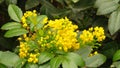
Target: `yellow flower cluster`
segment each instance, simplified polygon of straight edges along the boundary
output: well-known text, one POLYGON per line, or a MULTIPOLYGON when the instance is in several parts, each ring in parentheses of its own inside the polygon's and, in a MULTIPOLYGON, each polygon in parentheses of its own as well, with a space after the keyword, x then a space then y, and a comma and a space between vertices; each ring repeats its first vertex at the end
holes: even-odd
POLYGON ((29 47, 27 45, 27 43, 21 42, 20 43, 19 56, 22 58, 24 58, 28 56, 30 54, 28 53, 29 47))
POLYGON ((93 41, 94 39, 93 40, 94 37, 92 33, 90 31, 84 30, 80 36, 80 38, 82 41, 84 43, 93 41))
POLYGON ((99 42, 104 40, 105 38, 104 30, 103 27, 94 27, 96 28, 91 27, 91 28, 88 29, 90 30, 85 30, 81 33, 83 34, 80 34, 80 39, 81 39, 83 43, 87 43, 90 42, 95 41, 95 40, 99 42))
MULTIPOLYGON (((42 19, 43 23, 43 27, 42 28, 38 28, 40 27, 34 23, 38 23, 38 24, 40 23, 35 21, 38 21, 34 18, 37 18, 36 10, 32 10, 34 11, 27 11, 22 18, 22 24, 24 28, 28 29, 30 25, 28 22, 29 18, 33 24, 33 29, 32 31, 32 26, 30 29, 28 34, 24 34, 18 38, 19 42, 20 42, 20 46, 19 53, 20 58, 24 58, 27 59, 28 62, 33 63, 38 63, 38 59, 39 53, 43 52, 44 51, 48 51, 53 52, 57 50, 61 50, 65 52, 74 51, 80 48, 81 42, 80 44, 79 39, 83 42, 81 43, 86 43, 96 41, 100 42, 101 41, 105 39, 104 30, 102 27, 89 28, 89 30, 84 30, 81 35, 80 33, 80 37, 78 40, 77 35, 78 35, 76 31, 78 28, 78 26, 73 24, 72 23, 67 17, 59 19, 51 20, 48 21, 46 16, 43 21, 42 19)), ((97 54, 97 52, 94 53, 97 54)))
POLYGON ((19 53, 20 58, 28 58, 28 62, 29 62, 37 63, 38 61, 37 55, 38 57, 39 55, 38 51, 36 51, 35 49, 34 54, 30 52, 30 48, 26 42, 20 42, 20 46, 19 53))
POLYGON ((64 18, 60 19, 56 19, 55 21, 51 20, 48 22, 47 26, 53 29, 54 32, 55 30, 55 36, 56 34, 55 39, 56 43, 56 47, 58 47, 58 49, 63 50, 66 52, 69 50, 74 50, 79 49, 79 43, 77 43, 77 38, 76 40, 77 34, 75 31, 78 27, 77 25, 73 25, 71 21, 70 22, 68 18, 62 19, 64 18))
POLYGON ((37 55, 39 54, 32 54, 31 52, 29 59, 28 57, 28 62, 30 62, 37 63, 38 61, 37 55))
POLYGON ((104 29, 101 27, 95 27, 94 30, 93 34, 97 40, 98 42, 99 40, 99 42, 104 40, 105 38, 104 29))
POLYGON ((28 26, 27 19, 26 21, 27 17, 33 17, 37 16, 36 11, 37 10, 33 10, 33 12, 31 11, 26 11, 26 13, 24 13, 24 17, 23 15, 21 20, 24 28, 27 28, 28 26))

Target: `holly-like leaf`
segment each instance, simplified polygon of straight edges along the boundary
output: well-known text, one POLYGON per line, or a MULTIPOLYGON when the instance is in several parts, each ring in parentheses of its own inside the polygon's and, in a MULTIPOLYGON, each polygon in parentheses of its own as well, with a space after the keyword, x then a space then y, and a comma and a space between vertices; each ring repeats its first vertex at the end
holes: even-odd
POLYGON ((96 0, 95 3, 94 7, 98 8, 105 2, 110 1, 108 0, 96 0))
POLYGON ((38 64, 42 64, 46 62, 55 56, 51 53, 45 52, 44 52, 42 53, 41 53, 39 57, 39 61, 38 64))
POLYGON ((14 68, 22 68, 24 65, 26 61, 26 59, 21 59, 23 58, 20 59, 15 63, 14 68))
POLYGON ((1 29, 6 30, 14 29, 17 28, 21 28, 23 26, 19 23, 15 22, 9 22, 5 24, 1 27, 1 29))
POLYGON ((23 68, 39 68, 37 64, 27 63, 25 67, 23 68))
POLYGON ((85 65, 85 63, 81 56, 75 53, 71 53, 73 52, 69 53, 66 55, 66 59, 67 58, 71 61, 75 63, 77 66, 81 66, 81 67, 85 65))
POLYGON ((19 36, 27 33, 29 32, 25 29, 21 28, 15 28, 17 29, 12 29, 6 32, 4 36, 8 38, 10 37, 19 36))
POLYGON ((63 57, 61 56, 57 56, 59 57, 56 57, 52 59, 51 58, 50 64, 51 68, 59 68, 59 67, 63 60, 63 57))
POLYGON ((8 67, 13 67, 15 64, 19 59, 18 55, 17 55, 14 53, 8 51, 6 52, 1 52, 0 50, 0 63, 1 63, 7 66, 8 67))
POLYGON ((46 63, 42 65, 39 66, 39 68, 50 68, 50 63, 48 63, 50 62, 46 63))
POLYGON ((0 67, 3 68, 8 68, 8 67, 0 63, 0 67))
POLYGON ((116 61, 118 62, 113 62, 112 66, 111 64, 112 67, 110 68, 120 68, 120 61, 116 61))
POLYGON ((97 14, 98 15, 104 15, 112 12, 118 8, 119 6, 120 5, 112 0, 107 1, 109 0, 97 0, 95 6, 98 7, 97 14))
POLYGON ((22 14, 23 16, 22 10, 17 6, 12 4, 8 6, 8 11, 10 18, 14 20, 14 21, 21 22, 22 14))
MULTIPOLYGON (((62 63, 62 67, 65 68, 78 68, 76 64, 68 59, 65 59, 62 63)), ((74 58, 73 57, 73 59, 74 59, 74 58)))
POLYGON ((120 60, 120 50, 117 50, 113 57, 113 61, 115 61, 120 60))
POLYGON ((84 59, 86 59, 88 57, 92 50, 92 47, 88 46, 81 48, 75 52, 78 54, 84 59))
POLYGON ((41 15, 37 17, 37 21, 36 28, 39 29, 43 27, 44 23, 44 19, 48 17, 45 15, 41 15))
POLYGON ((96 55, 86 58, 85 62, 87 67, 98 67, 103 64, 106 60, 106 57, 104 55, 100 54, 96 54, 96 55))
POLYGON ((120 28, 120 11, 118 10, 119 11, 114 11, 110 16, 108 23, 108 28, 111 35, 115 34, 120 28))

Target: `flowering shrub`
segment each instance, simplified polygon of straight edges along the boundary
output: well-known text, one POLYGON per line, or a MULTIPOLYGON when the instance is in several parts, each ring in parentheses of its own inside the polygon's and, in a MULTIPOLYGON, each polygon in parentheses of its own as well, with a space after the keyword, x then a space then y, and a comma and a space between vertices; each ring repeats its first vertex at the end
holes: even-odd
MULTIPOLYGON (((9 14, 11 18, 18 22, 14 22, 8 23, 2 26, 2 29, 7 30, 9 30, 5 33, 5 37, 10 37, 19 36, 18 39, 20 44, 18 47, 18 51, 19 57, 17 61, 16 60, 17 65, 13 66, 15 65, 11 66, 12 67, 17 67, 21 68, 21 67, 25 68, 29 67, 38 68, 47 68, 45 67, 52 68, 71 68, 84 67, 97 67, 104 63, 106 58, 102 54, 98 54, 96 50, 92 55, 89 53, 92 53, 92 48, 97 47, 99 47, 94 45, 100 45, 99 41, 100 42, 103 41, 105 38, 104 29, 101 27, 92 27, 87 30, 80 31, 83 32, 79 35, 77 29, 78 31, 78 26, 72 23, 67 17, 59 19, 52 20, 48 20, 47 16, 37 14, 36 10, 30 11, 25 11, 27 12, 22 15, 22 11, 16 6, 14 5, 10 5, 8 9, 9 9, 9 12, 13 10, 10 8, 14 8, 19 11, 15 11, 14 10, 13 15, 9 14), (79 53, 77 53, 78 51, 81 52, 88 48, 88 50, 85 56, 83 54, 79 53), (94 61, 93 58, 97 57, 99 63, 94 63, 92 66, 91 63, 92 62, 97 60, 95 59, 94 61), (17 17, 13 17, 14 13, 18 12, 19 14, 15 16, 19 16, 17 17), (87 57, 87 59, 83 59, 86 57, 87 57), (18 20, 14 19, 17 18, 18 18, 18 20), (14 26, 16 27, 13 27, 14 26), (91 60, 92 58, 92 61, 91 60)), ((8 64, 7 66, 9 67, 11 67, 8 64)), ((1 63, 5 65, 7 64, 3 63, 1 63)))

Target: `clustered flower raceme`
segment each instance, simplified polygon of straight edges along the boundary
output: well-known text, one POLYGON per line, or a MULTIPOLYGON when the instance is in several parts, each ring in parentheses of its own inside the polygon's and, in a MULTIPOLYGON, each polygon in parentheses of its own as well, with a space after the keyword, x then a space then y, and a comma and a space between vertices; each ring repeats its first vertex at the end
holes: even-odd
POLYGON ((74 50, 79 49, 79 44, 76 37, 77 37, 77 33, 74 31, 79 27, 77 25, 73 25, 71 21, 70 22, 67 18, 63 19, 64 18, 60 19, 56 19, 55 21, 50 20, 46 26, 44 27, 48 27, 53 29, 51 30, 55 32, 55 40, 54 38, 55 42, 55 45, 58 49, 63 50, 66 52, 70 50, 74 50))
MULTIPOLYGON (((34 31, 31 31, 29 30, 29 33, 23 35, 18 38, 18 39, 20 43, 19 56, 22 58, 24 58, 28 60, 28 62, 33 63, 38 63, 38 57, 40 54, 40 53, 45 51, 52 52, 56 52, 57 50, 67 52, 78 50, 80 48, 81 42, 83 43, 92 42, 94 40, 101 41, 105 39, 104 31, 102 27, 97 27, 93 28, 93 27, 88 30, 84 30, 82 33, 81 35, 80 33, 80 38, 77 38, 77 34, 78 36, 76 29, 77 31, 78 27, 77 25, 73 25, 71 21, 66 17, 64 18, 52 20, 47 20, 47 18, 44 18, 43 22, 44 26, 42 28, 38 29, 39 30, 34 29, 34 31), (83 41, 79 41, 79 39, 81 40, 83 41)), ((35 21, 35 17, 39 16, 37 15, 35 9, 32 13, 32 11, 27 11, 22 18, 22 24, 24 28, 28 29, 30 29, 30 26, 28 21, 26 20, 29 19, 34 19, 33 21, 34 25, 35 24, 37 24, 36 22, 34 24, 34 21, 35 21)), ((35 26, 33 27, 35 28, 35 26)))
POLYGON ((31 19, 32 17, 34 20, 37 15, 36 10, 33 10, 33 12, 31 11, 26 11, 26 13, 24 13, 24 17, 23 15, 21 20, 24 28, 27 28, 28 26, 28 24, 26 20, 27 18, 31 19))
POLYGON ((98 27, 98 26, 94 28, 92 27, 87 30, 83 30, 82 34, 80 34, 80 41, 81 39, 83 44, 88 43, 90 43, 94 41, 98 41, 99 42, 104 40, 105 38, 104 30, 103 27, 98 27))

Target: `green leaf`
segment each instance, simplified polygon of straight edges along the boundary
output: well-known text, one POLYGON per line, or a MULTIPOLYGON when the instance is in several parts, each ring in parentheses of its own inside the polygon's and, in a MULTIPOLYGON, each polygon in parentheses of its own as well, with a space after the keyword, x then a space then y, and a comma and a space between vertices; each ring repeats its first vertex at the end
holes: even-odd
MULTIPOLYGON (((78 68, 76 64, 73 62, 67 59, 65 59, 62 63, 62 67, 65 68, 78 68)), ((74 58, 73 57, 73 59, 74 59, 74 58)))
POLYGON ((30 48, 30 50, 34 50, 39 48, 35 42, 35 41, 30 40, 30 41, 27 42, 27 43, 30 48))
POLYGON ((42 64, 48 61, 55 56, 51 53, 45 52, 44 52, 42 53, 41 53, 39 57, 39 61, 38 64, 42 64))
POLYGON ((120 50, 117 50, 113 57, 113 61, 115 61, 120 60, 120 50))
POLYGON ((8 68, 8 67, 0 63, 0 68, 8 68))
POLYGON ((112 63, 111 68, 120 68, 120 61, 116 61, 118 62, 113 62, 113 65, 112 63))
POLYGON ((42 5, 40 9, 41 14, 44 14, 48 16, 49 17, 53 16, 53 14, 58 13, 59 10, 54 6, 52 6, 54 5, 49 2, 45 0, 41 0, 41 2, 40 2, 42 5))
POLYGON ((17 4, 17 0, 5 0, 5 2, 7 5, 12 4, 17 4))
POLYGON ((63 60, 63 57, 61 56, 57 56, 59 57, 56 57, 50 60, 50 64, 51 68, 59 68, 59 67, 63 60))
POLYGON ((39 66, 39 68, 50 68, 50 63, 48 63, 50 62, 46 63, 42 65, 39 66))
POLYGON ((76 53, 80 55, 83 59, 86 59, 88 57, 92 50, 92 47, 88 46, 84 47, 83 47, 76 51, 76 53))
POLYGON ((120 28, 120 11, 114 11, 110 16, 108 23, 108 28, 111 35, 115 34, 120 28))
POLYGON ((4 36, 9 38, 10 37, 18 36, 28 33, 28 31, 22 28, 15 28, 17 29, 12 29, 6 32, 4 36))
POLYGON ((66 55, 66 59, 67 58, 71 61, 75 63, 76 65, 81 66, 81 67, 85 65, 85 63, 83 59, 82 60, 81 56, 75 53, 71 53, 73 52, 69 53, 66 55))
POLYGON ((100 54, 96 54, 96 55, 86 58, 85 62, 87 67, 98 67, 103 64, 106 60, 106 57, 104 55, 100 54))
POLYGON ((13 67, 15 64, 19 59, 18 55, 17 55, 14 53, 8 51, 4 52, 1 52, 0 50, 0 63, 1 63, 9 67, 13 67))
POLYGON ((26 59, 20 59, 15 63, 14 68, 22 68, 26 61, 26 59))
POLYGON ((45 15, 41 15, 37 17, 37 23, 36 28, 39 29, 43 27, 44 23, 44 19, 48 17, 45 15))
POLYGON ((27 63, 25 67, 23 68, 39 68, 37 64, 27 63))
POLYGON ((109 0, 96 0, 94 6, 94 7, 98 8, 105 2, 111 1, 109 0))
POLYGON ((14 29, 17 28, 21 28, 23 26, 19 23, 15 22, 9 22, 5 24, 1 27, 1 29, 6 30, 14 29))
POLYGON ((22 11, 18 6, 14 5, 12 5, 12 4, 8 6, 8 11, 9 15, 11 18, 12 19, 15 21, 20 22, 21 22, 22 15, 23 15, 22 11))
POLYGON ((27 1, 25 5, 25 9, 27 10, 37 6, 40 4, 39 0, 27 0, 27 1))
POLYGON ((103 3, 100 5, 99 6, 98 10, 97 11, 97 15, 104 15, 112 12, 118 8, 119 6, 119 4, 114 2, 115 1, 110 0, 112 1, 107 1, 103 3))

